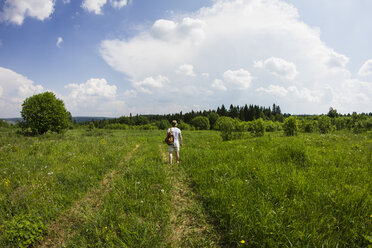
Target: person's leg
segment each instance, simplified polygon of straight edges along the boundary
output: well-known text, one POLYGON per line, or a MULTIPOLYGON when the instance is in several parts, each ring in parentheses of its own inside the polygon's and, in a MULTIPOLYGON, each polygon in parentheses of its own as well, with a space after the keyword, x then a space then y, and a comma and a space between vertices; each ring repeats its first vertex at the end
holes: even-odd
POLYGON ((172 153, 170 150, 169 155, 169 163, 172 164, 172 156, 173 158, 172 153))
POLYGON ((176 151, 176 163, 179 163, 179 151, 176 151))

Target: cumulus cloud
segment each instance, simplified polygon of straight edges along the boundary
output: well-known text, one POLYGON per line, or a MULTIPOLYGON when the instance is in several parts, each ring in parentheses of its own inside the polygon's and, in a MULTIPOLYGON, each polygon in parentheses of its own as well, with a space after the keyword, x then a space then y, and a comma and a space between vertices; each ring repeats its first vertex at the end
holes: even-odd
POLYGON ((128 1, 126 0, 110 0, 111 5, 115 8, 119 9, 127 5, 128 3, 128 1))
POLYGON ((266 70, 272 74, 277 76, 282 79, 287 80, 291 80, 295 79, 295 78, 298 73, 295 64, 291 62, 289 62, 281 58, 272 57, 270 58, 269 58, 264 61, 258 61, 254 63, 254 67, 266 70))
POLYGON ((223 81, 219 79, 215 79, 211 86, 211 87, 222 91, 226 91, 227 89, 223 81))
POLYGON ((251 73, 243 69, 238 69, 240 70, 233 70, 235 71, 229 70, 225 71, 223 75, 224 78, 226 82, 228 82, 232 88, 242 90, 247 89, 250 87, 252 80, 251 73))
POLYGON ((366 61, 359 70, 358 72, 359 76, 364 77, 372 76, 372 59, 370 59, 366 61))
POLYGON ((62 37, 59 37, 58 36, 56 45, 59 49, 62 42, 63 42, 63 38, 62 37))
POLYGON ((103 14, 102 11, 102 7, 106 4, 107 0, 83 0, 82 4, 81 6, 89 12, 94 12, 96 14, 103 14))
POLYGON ((164 87, 166 83, 170 82, 169 81, 168 78, 161 75, 156 76, 158 77, 148 77, 141 81, 135 82, 134 85, 137 89, 145 93, 151 93, 156 89, 160 89, 164 87))
POLYGON ((117 94, 117 86, 108 84, 106 79, 92 78, 84 83, 78 84, 69 84, 64 87, 69 91, 69 95, 60 97, 65 100, 66 107, 74 116, 79 115, 92 115, 92 113, 98 116, 118 116, 122 115, 124 111, 125 103, 123 99, 117 94))
POLYGON ((53 13, 55 1, 53 0, 5 0, 2 11, 0 14, 0 21, 10 22, 18 25, 22 25, 25 18, 30 17, 35 18, 39 20, 43 20, 49 17, 53 13))
MULTIPOLYGON (((200 105, 206 108, 226 102, 237 104, 252 103, 271 105, 275 98, 284 111, 294 112, 317 113, 327 111, 330 106, 339 106, 339 112, 362 111, 370 111, 372 91, 364 83, 354 79, 346 67, 348 58, 329 47, 321 40, 319 29, 311 27, 301 21, 298 11, 295 7, 281 0, 215 0, 212 6, 203 8, 193 13, 172 16, 172 18, 156 20, 153 24, 138 31, 136 35, 123 39, 103 40, 100 45, 100 54, 109 66, 127 76, 138 93, 138 99, 145 91, 137 84, 150 76, 161 75, 166 78, 180 90, 174 93, 176 101, 185 106, 200 105), (191 78, 180 76, 180 65, 193 65, 193 71, 204 72, 191 78), (300 105, 292 103, 294 96, 302 101, 300 105), (359 99, 365 99, 362 105, 359 99)), ((170 104, 162 101, 166 93, 159 91, 146 98, 149 102, 155 102, 164 107, 170 104)))
POLYGON ((287 88, 277 85, 270 85, 266 88, 261 87, 255 90, 258 92, 262 92, 280 98, 287 97, 293 101, 299 101, 297 102, 306 101, 316 103, 320 103, 321 97, 318 92, 309 90, 310 89, 305 88, 299 89, 295 86, 291 86, 287 88))
MULTIPOLYGON (((96 14, 103 14, 102 9, 105 4, 106 6, 107 0, 83 0, 82 7, 83 8, 89 12, 92 12, 96 14)), ((119 9, 127 5, 128 4, 128 0, 109 0, 109 2, 113 8, 119 9)))
POLYGON ((194 69, 193 65, 185 64, 184 64, 182 65, 178 68, 177 73, 182 74, 184 75, 193 77, 197 75, 194 73, 194 69))
POLYGON ((26 98, 43 91, 43 87, 41 85, 37 85, 31 80, 26 77, 11 70, 6 68, 0 67, 0 117, 16 117, 20 116, 21 105, 26 98))
POLYGON ((258 92, 264 92, 268 94, 270 94, 276 96, 282 97, 286 97, 288 93, 288 90, 285 88, 281 86, 277 85, 270 85, 266 88, 261 87, 255 90, 258 92))

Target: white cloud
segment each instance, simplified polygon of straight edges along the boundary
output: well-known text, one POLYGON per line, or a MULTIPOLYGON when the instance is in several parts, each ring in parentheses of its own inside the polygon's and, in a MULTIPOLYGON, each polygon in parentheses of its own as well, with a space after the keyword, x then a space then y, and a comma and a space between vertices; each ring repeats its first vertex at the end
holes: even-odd
MULTIPOLYGON (((228 102, 235 104, 245 104, 247 101, 270 106, 275 98, 288 93, 280 102, 282 110, 289 112, 316 113, 327 111, 330 105, 340 106, 338 111, 343 112, 359 111, 369 112, 372 104, 372 90, 362 82, 354 79, 346 67, 348 60, 346 56, 338 53, 324 43, 320 37, 320 30, 303 23, 296 8, 281 0, 215 0, 212 6, 203 8, 193 13, 178 15, 173 13, 172 18, 156 20, 151 26, 142 28, 135 36, 124 39, 103 40, 100 45, 101 56, 112 68, 126 75, 132 83, 133 89, 138 91, 138 99, 144 91, 134 82, 141 82, 150 75, 161 75, 166 78, 180 90, 174 93, 174 98, 179 104, 189 107, 196 104, 206 108, 228 102), (193 70, 203 72, 193 77, 180 77, 180 65, 193 65, 193 70), (292 99, 302 99, 298 105, 292 99), (255 89, 261 89, 261 97, 255 89), (277 88, 269 87, 276 84, 277 88), (234 68, 245 68, 239 70, 234 68), (229 89, 240 89, 234 91, 229 89)), ((170 105, 164 101, 167 92, 157 91, 158 93, 146 96, 146 101, 150 104, 157 103, 159 109, 170 105)))
POLYGON ((72 114, 73 116, 84 115, 92 115, 92 113, 97 116, 119 116, 123 114, 125 110, 125 103, 117 93, 117 85, 109 85, 106 79, 91 78, 84 83, 78 84, 69 84, 64 87, 71 92, 66 96, 60 96, 65 101, 66 107, 72 114))
POLYGON ((362 66, 358 72, 359 76, 365 77, 372 76, 372 59, 370 59, 366 61, 362 66))
POLYGON ((10 22, 18 25, 22 25, 25 18, 30 17, 35 18, 39 20, 43 20, 49 17, 53 13, 55 1, 53 0, 5 0, 2 12, 0 14, 0 21, 10 22))
POLYGON ((56 45, 59 49, 61 44, 63 42, 63 38, 62 37, 58 37, 56 45))
MULTIPOLYGON (((103 14, 102 9, 107 2, 107 0, 83 0, 83 2, 81 6, 89 12, 93 12, 96 14, 103 14)), ((109 2, 113 8, 119 9, 127 5, 128 4, 128 0, 109 0, 109 2)))
POLYGON ((339 67, 344 68, 349 60, 345 55, 339 54, 334 51, 331 49, 330 51, 328 63, 327 63, 330 68, 335 67, 339 67))
POLYGON ((66 4, 70 3, 71 0, 62 0, 64 4, 66 4))
POLYGON ((119 9, 127 5, 128 3, 128 1, 126 0, 110 0, 111 5, 115 8, 119 9))
POLYGON ((43 91, 43 87, 40 85, 35 85, 33 81, 24 76, 6 68, 0 67, 0 87, 1 91, 0 98, 0 117, 20 117, 21 105, 26 98, 43 91))
POLYGON ((107 0, 83 0, 83 2, 81 6, 89 12, 94 12, 96 14, 103 14, 102 11, 102 7, 106 4, 107 0))
POLYGON ((266 88, 261 87, 255 90, 258 92, 263 92, 276 96, 282 97, 286 97, 288 93, 288 90, 281 86, 277 85, 270 85, 268 86, 270 87, 266 88))
POLYGON ((295 64, 291 62, 289 62, 281 58, 272 57, 270 58, 269 58, 264 61, 258 61, 254 63, 254 67, 266 70, 272 74, 277 76, 282 79, 287 80, 291 80, 295 79, 295 78, 298 73, 295 64))
POLYGON ((320 95, 319 97, 319 92, 313 92, 310 90, 305 88, 301 89, 299 89, 295 86, 291 86, 287 88, 277 85, 270 85, 266 88, 261 87, 255 90, 258 92, 263 92, 276 97, 282 98, 287 97, 293 101, 306 101, 315 103, 319 103, 321 99, 320 95))
POLYGON ((247 89, 250 87, 252 80, 251 73, 243 69, 238 69, 240 70, 231 71, 233 70, 228 70, 224 72, 223 76, 226 82, 228 82, 231 87, 235 89, 239 89, 242 90, 247 89))
POLYGON ((183 74, 184 75, 193 77, 197 75, 194 73, 194 69, 193 65, 188 64, 184 64, 180 66, 176 72, 180 74, 183 74))
POLYGON ((144 81, 139 81, 134 83, 134 87, 145 93, 152 93, 153 90, 157 88, 158 89, 163 88, 165 84, 169 82, 168 78, 161 75, 156 76, 158 77, 148 77, 143 80, 144 81))
POLYGON ((222 91, 226 91, 227 90, 226 86, 225 86, 223 81, 219 79, 215 79, 211 86, 211 87, 222 91))

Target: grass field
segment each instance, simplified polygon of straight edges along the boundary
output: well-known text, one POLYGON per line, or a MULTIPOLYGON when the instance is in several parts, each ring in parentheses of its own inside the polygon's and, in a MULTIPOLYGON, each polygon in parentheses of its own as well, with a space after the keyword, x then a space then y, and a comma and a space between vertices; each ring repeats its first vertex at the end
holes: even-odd
POLYGON ((164 131, 70 130, 64 135, 48 134, 37 137, 24 137, 17 134, 11 129, 0 129, 0 247, 371 247, 372 240, 372 132, 357 134, 338 132, 326 135, 314 134, 300 134, 295 137, 284 137, 281 132, 270 133, 262 137, 250 137, 224 142, 217 131, 203 131, 183 132, 185 144, 181 149, 181 163, 177 165, 167 165, 167 146, 162 142, 165 135, 164 131))

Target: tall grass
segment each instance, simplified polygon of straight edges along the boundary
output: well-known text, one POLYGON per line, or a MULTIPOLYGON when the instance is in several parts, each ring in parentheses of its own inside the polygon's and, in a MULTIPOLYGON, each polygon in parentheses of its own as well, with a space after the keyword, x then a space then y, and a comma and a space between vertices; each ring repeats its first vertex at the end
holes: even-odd
POLYGON ((337 133, 332 135, 302 134, 297 137, 283 137, 280 133, 264 137, 224 142, 220 141, 216 134, 208 132, 184 134, 186 140, 192 143, 185 148, 184 163, 189 174, 195 182, 206 207, 225 231, 225 242, 230 245, 257 247, 366 247, 371 244, 372 228, 372 216, 371 177, 372 173, 371 158, 372 149, 371 134, 359 135, 344 133, 337 133))
MULTIPOLYGON (((217 132, 209 131, 183 132, 184 145, 181 149, 181 169, 176 173, 164 164, 159 145, 163 141, 165 133, 158 131, 115 130, 70 130, 64 135, 47 134, 39 137, 22 137, 10 129, 0 129, 0 247, 37 247, 49 234, 55 223, 69 212, 71 217, 71 235, 62 240, 65 247, 169 247, 169 237, 174 230, 170 229, 170 216, 177 216, 171 203, 175 186, 169 180, 171 174, 174 181, 178 172, 183 174, 181 179, 193 185, 190 189, 195 191, 207 215, 212 216, 213 222, 223 236, 223 242, 228 247, 369 247, 372 243, 372 165, 372 132, 359 134, 336 132, 332 134, 300 134, 295 137, 284 137, 282 133, 276 132, 260 137, 245 136, 243 140, 223 141, 217 132), (72 210, 79 205, 79 211, 72 210)), ((195 244, 203 238, 196 235, 184 244, 195 244)))

